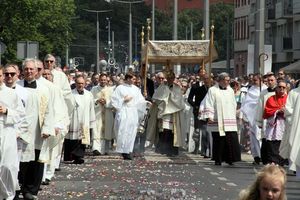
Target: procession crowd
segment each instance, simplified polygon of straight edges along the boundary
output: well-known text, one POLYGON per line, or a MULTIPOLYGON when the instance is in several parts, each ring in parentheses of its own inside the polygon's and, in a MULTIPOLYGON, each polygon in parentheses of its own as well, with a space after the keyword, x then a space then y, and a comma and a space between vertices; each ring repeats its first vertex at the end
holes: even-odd
POLYGON ((255 74, 233 79, 225 72, 215 76, 206 74, 202 69, 199 74, 182 74, 177 76, 167 68, 162 72, 145 77, 143 74, 135 73, 131 69, 127 74, 91 73, 76 71, 64 72, 58 67, 54 56, 48 53, 43 60, 28 58, 24 60, 21 70, 17 64, 9 63, 0 68, 0 199, 19 199, 20 194, 26 199, 36 199, 41 184, 47 185, 58 171, 61 160, 70 164, 83 164, 86 147, 91 149, 94 156, 105 156, 114 151, 120 154, 125 161, 144 156, 145 146, 154 147, 156 153, 172 157, 180 155, 180 151, 187 151, 214 160, 214 165, 220 165, 224 162, 230 165, 241 160, 241 151, 252 153, 254 165, 267 164, 287 165, 294 173, 298 172, 300 166, 299 145, 298 146, 300 128, 299 123, 300 90, 297 86, 297 82, 280 70, 277 75, 271 72, 264 75, 255 74))

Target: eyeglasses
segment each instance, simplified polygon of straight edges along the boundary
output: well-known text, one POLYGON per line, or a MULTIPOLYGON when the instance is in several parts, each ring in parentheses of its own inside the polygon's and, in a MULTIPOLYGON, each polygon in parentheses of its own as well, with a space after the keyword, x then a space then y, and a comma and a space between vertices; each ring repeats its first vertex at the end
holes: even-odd
POLYGON ((12 77, 16 75, 16 73, 14 72, 7 72, 3 74, 7 77, 10 76, 12 77))
POLYGON ((283 86, 278 86, 278 88, 283 89, 287 88, 283 86))
POLYGON ((51 60, 47 60, 44 62, 49 63, 53 63, 55 61, 51 60))

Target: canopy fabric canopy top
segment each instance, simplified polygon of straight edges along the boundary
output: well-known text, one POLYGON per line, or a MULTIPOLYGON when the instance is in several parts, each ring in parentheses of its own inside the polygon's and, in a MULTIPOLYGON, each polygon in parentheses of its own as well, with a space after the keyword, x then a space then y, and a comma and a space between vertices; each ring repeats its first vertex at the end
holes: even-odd
MULTIPOLYGON (((150 41, 146 44, 142 50, 143 62, 147 57, 149 63, 167 63, 165 62, 174 63, 202 63, 203 60, 205 63, 209 62, 209 52, 210 40, 173 40, 169 41, 150 41)), ((212 60, 215 60, 217 57, 217 52, 214 46, 212 48, 212 60)))
POLYGON ((293 63, 292 63, 289 65, 283 68, 281 69, 283 69, 285 73, 300 73, 300 60, 295 62, 293 63))

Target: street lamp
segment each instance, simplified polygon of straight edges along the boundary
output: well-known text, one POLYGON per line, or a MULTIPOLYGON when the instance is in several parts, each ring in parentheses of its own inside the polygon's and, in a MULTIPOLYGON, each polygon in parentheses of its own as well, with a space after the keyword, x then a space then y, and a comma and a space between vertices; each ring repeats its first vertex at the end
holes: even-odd
POLYGON ((106 19, 108 23, 108 28, 107 26, 108 30, 108 57, 109 61, 111 57, 111 44, 110 31, 111 33, 110 27, 111 29, 110 24, 110 19, 108 16, 106 19))
POLYGON ((97 25, 96 23, 97 31, 97 51, 96 60, 97 58, 96 63, 97 63, 96 66, 96 73, 99 73, 100 69, 99 71, 99 62, 100 64, 99 55, 99 45, 100 47, 99 42, 99 24, 98 13, 103 13, 113 11, 111 10, 94 10, 82 9, 87 12, 96 13, 97 15, 97 25))
MULTIPOLYGON (((66 49, 66 59, 65 64, 68 68, 69 66, 69 45, 67 42, 66 49)), ((81 18, 78 16, 74 16, 76 17, 71 17, 70 20, 77 19, 81 18)), ((67 37, 68 37, 69 34, 68 29, 66 33, 67 37)))
POLYGON ((129 65, 133 64, 132 63, 132 19, 131 6, 132 4, 141 3, 145 1, 143 0, 133 1, 129 0, 131 1, 114 0, 115 2, 129 4, 129 54, 128 52, 129 58, 129 65))

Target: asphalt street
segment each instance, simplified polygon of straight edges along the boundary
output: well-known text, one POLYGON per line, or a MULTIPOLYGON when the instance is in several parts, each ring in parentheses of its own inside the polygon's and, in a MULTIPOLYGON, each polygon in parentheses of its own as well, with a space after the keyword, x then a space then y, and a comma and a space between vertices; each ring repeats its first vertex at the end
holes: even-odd
MULTIPOLYGON (((81 165, 68 164, 62 163, 61 167, 61 171, 57 172, 55 177, 48 186, 43 186, 38 196, 39 200, 50 200, 77 199, 83 200, 94 199, 125 200, 137 199, 144 200, 156 199, 160 200, 167 199, 191 199, 204 200, 208 199, 225 200, 232 200, 237 199, 240 190, 247 187, 255 178, 255 172, 262 166, 253 166, 251 156, 247 154, 242 155, 243 161, 236 163, 232 166, 225 164, 221 166, 215 166, 213 161, 206 159, 199 155, 195 155, 185 152, 181 152, 180 156, 171 158, 155 153, 151 150, 147 150, 145 159, 137 158, 132 161, 125 161, 117 154, 113 153, 107 156, 92 156, 89 152, 85 158, 85 163, 81 165)), ((289 200, 300 200, 300 179, 288 172, 287 196, 289 200)))

